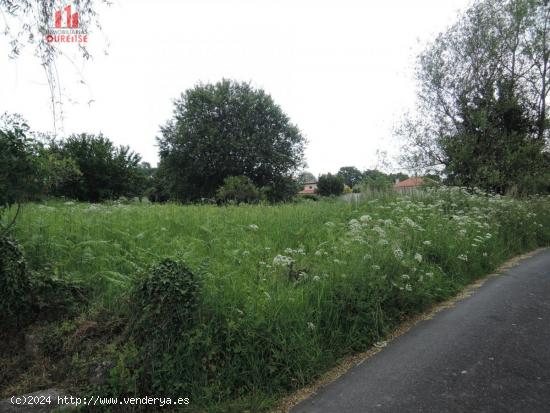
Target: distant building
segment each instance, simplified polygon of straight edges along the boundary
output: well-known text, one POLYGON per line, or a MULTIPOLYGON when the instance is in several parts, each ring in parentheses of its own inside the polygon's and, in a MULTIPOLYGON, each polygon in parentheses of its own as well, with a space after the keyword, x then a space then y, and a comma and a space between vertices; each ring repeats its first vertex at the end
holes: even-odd
POLYGON ((397 178, 394 186, 394 190, 398 192, 405 193, 409 193, 419 189, 424 185, 437 184, 437 182, 429 178, 416 177, 412 177, 401 181, 397 178))
POLYGON ((299 193, 298 191, 298 195, 302 195, 315 194, 317 190, 317 181, 308 181, 303 184, 303 188, 299 193))

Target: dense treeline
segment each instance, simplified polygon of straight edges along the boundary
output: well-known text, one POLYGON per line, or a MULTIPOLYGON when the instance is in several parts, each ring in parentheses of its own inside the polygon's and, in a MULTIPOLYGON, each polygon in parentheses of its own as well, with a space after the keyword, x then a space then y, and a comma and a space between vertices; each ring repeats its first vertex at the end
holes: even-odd
POLYGON ((55 139, 32 133, 29 127, 21 117, 4 115, 0 127, 0 194, 0 205, 4 206, 18 202, 37 200, 43 197, 64 197, 83 201, 96 202, 116 199, 122 196, 132 197, 143 195, 150 178, 150 167, 146 164, 140 164, 141 157, 124 146, 117 147, 107 138, 102 135, 84 134, 72 135, 64 139, 55 139))

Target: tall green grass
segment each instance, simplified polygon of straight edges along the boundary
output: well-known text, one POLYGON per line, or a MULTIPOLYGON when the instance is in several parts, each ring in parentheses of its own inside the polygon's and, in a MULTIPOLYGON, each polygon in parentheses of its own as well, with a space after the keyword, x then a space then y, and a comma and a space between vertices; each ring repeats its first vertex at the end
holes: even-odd
POLYGON ((159 358, 161 367, 149 373, 148 389, 143 388, 142 371, 134 364, 140 349, 130 342, 116 345, 116 364, 110 384, 111 391, 139 394, 147 390, 162 394, 191 395, 192 405, 224 410, 265 407, 281 394, 308 383, 346 354, 367 348, 407 317, 459 291, 465 284, 486 273, 510 256, 550 243, 550 199, 541 197, 521 201, 508 198, 467 193, 460 189, 446 189, 404 197, 388 196, 358 202, 324 201, 272 206, 193 206, 137 204, 93 205, 59 201, 25 207, 15 229, 31 267, 83 283, 92 306, 125 317, 132 282, 153 264, 166 257, 184 260, 200 279, 201 289, 197 328, 182 333, 164 354, 146 355, 159 358))

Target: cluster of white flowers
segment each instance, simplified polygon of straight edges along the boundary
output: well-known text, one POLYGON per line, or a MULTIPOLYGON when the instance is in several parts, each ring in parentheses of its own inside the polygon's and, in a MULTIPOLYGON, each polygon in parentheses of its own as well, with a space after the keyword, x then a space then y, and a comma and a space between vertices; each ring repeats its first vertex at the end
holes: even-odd
POLYGON ((296 249, 288 248, 285 249, 284 252, 289 255, 306 255, 304 249, 300 247, 296 249))
POLYGON ((386 233, 382 228, 378 226, 375 226, 371 229, 374 231, 381 237, 386 237, 386 233))
POLYGON ((468 256, 464 254, 461 254, 457 256, 457 258, 463 261, 468 261, 468 256))
POLYGON ((247 227, 250 227, 248 228, 254 231, 257 231, 259 228, 259 226, 255 224, 251 224, 247 227))
POLYGON ((414 259, 420 263, 422 262, 423 258, 421 254, 419 253, 415 253, 414 258, 414 259))
POLYGON ((398 246, 396 246, 393 251, 393 253, 396 259, 401 260, 403 259, 404 255, 404 254, 400 247, 398 246))
POLYGON ((422 231, 424 230, 420 225, 415 222, 410 218, 409 217, 405 217, 403 220, 403 222, 412 228, 415 229, 422 231))
POLYGON ((274 257, 273 261, 273 265, 280 266, 290 266, 294 261, 295 260, 291 257, 282 255, 278 255, 274 257))

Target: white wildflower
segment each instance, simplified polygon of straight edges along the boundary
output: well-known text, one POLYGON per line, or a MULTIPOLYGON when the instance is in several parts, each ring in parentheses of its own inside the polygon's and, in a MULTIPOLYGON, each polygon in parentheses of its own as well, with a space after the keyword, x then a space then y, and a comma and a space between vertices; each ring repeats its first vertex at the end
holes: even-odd
POLYGON ((274 257, 273 261, 273 265, 283 266, 287 266, 291 265, 294 261, 291 257, 282 255, 278 255, 274 257))
POLYGON ((308 329, 311 330, 315 330, 315 328, 316 328, 314 323, 310 322, 308 322, 307 325, 308 329))
POLYGON ((414 259, 420 263, 421 263, 423 258, 421 254, 419 253, 415 253, 414 258, 414 259))
POLYGON ((423 244, 427 246, 430 246, 431 245, 431 241, 427 240, 423 241, 423 244))
POLYGON ((364 223, 366 223, 370 221, 371 219, 372 218, 368 215, 363 215, 360 217, 360 221, 364 223))
POLYGON ((254 224, 250 224, 249 227, 251 230, 256 231, 259 229, 258 225, 254 224))
POLYGON ((400 247, 395 247, 393 251, 394 255, 398 260, 402 260, 404 255, 402 249, 401 251, 400 247))
POLYGON ((468 259, 467 255, 463 254, 459 254, 457 258, 463 261, 468 261, 468 259))

